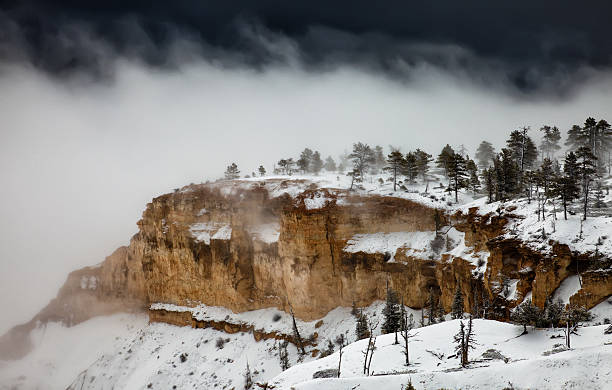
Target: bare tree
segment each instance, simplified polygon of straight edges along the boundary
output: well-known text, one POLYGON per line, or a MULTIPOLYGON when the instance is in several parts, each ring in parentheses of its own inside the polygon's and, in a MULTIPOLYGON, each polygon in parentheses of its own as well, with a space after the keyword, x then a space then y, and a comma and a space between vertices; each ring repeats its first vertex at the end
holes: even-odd
POLYGON ((345 345, 346 341, 344 334, 340 334, 336 339, 336 344, 338 345, 339 349, 339 359, 338 366, 337 375, 338 379, 340 377, 341 369, 341 365, 343 353, 343 349, 345 345))
POLYGON ((410 364, 409 355, 409 339, 415 337, 419 333, 410 334, 410 332, 414 327, 415 325, 412 313, 408 316, 407 310, 406 312, 405 308, 404 303, 402 296, 401 311, 401 335, 404 340, 403 352, 405 356, 405 363, 407 366, 410 364))
POLYGON ((369 334, 368 343, 365 351, 362 352, 364 358, 363 373, 368 376, 370 375, 370 368, 373 355, 375 349, 376 339, 374 335, 374 331, 380 322, 373 323, 370 319, 366 318, 368 325, 369 334))
POLYGON ((297 345, 299 352, 300 350, 301 355, 305 355, 306 353, 302 337, 301 336, 296 322, 294 313, 291 306, 290 307, 290 311, 292 318, 292 323, 294 335, 294 337, 296 340, 297 345))

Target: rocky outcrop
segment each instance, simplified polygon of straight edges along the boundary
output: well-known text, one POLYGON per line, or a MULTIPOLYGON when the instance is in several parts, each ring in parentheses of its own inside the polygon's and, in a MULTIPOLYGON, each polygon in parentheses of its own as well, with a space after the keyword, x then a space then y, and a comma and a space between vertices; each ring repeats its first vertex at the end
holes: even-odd
MULTIPOLYGON (((139 231, 126 247, 119 248, 100 265, 73 272, 55 300, 29 324, 30 328, 37 321, 60 320, 72 325, 93 316, 120 310, 141 308, 157 302, 186 306, 200 304, 223 306, 237 312, 270 307, 292 312, 303 320, 318 319, 337 306, 366 305, 385 297, 387 284, 397 291, 409 307, 422 308, 433 298, 445 312, 449 312, 457 287, 463 293, 466 312, 485 302, 496 302, 502 308, 495 316, 507 319, 508 310, 529 294, 540 307, 568 275, 582 274, 582 288, 571 301, 591 307, 612 294, 610 265, 587 254, 574 253, 565 245, 552 243, 552 251, 540 251, 515 239, 503 236, 509 220, 517 217, 509 210, 480 216, 476 209, 450 215, 415 201, 379 195, 358 195, 337 189, 319 189, 305 181, 268 180, 260 182, 225 182, 190 186, 154 199, 147 207, 138 225, 139 231), (370 234, 392 234, 397 232, 420 234, 420 248, 401 245, 389 250, 347 250, 347 245, 359 237, 370 234), (436 216, 443 229, 436 240, 436 216), (449 238, 451 225, 456 236, 454 241, 449 238), (295 195, 282 194, 286 190, 295 195)), ((166 315, 151 314, 151 320, 190 325, 194 321, 183 314, 166 315)))
POLYGON ((52 321, 61 322, 69 326, 77 324, 95 316, 112 314, 117 312, 134 311, 142 310, 145 306, 146 299, 142 269, 139 261, 132 258, 127 247, 120 247, 100 265, 93 267, 86 267, 71 273, 55 298, 38 314, 28 323, 15 327, 0 338, 0 359, 15 359, 23 356, 31 349, 29 333, 38 324, 52 321))

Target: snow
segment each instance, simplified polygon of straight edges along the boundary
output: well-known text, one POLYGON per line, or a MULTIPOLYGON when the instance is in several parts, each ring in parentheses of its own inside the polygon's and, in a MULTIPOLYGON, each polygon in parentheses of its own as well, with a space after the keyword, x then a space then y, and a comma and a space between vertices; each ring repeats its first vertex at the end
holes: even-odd
POLYGON ((280 234, 280 223, 269 223, 267 224, 262 224, 249 227, 249 233, 254 236, 254 238, 260 241, 270 244, 278 241, 280 234))
MULTIPOLYGON (((145 388, 151 383, 153 389, 191 388, 218 389, 243 388, 245 368, 248 360, 254 381, 267 381, 281 373, 278 355, 278 341, 272 339, 256 342, 250 333, 229 334, 212 329, 196 329, 189 327, 178 327, 160 323, 152 323, 133 335, 132 339, 125 341, 111 353, 106 353, 73 381, 73 389, 79 389, 83 383, 87 389, 134 388, 145 388), (225 340, 223 348, 217 348, 218 338, 225 340), (180 354, 186 354, 186 361, 181 361, 180 354)), ((192 311, 201 318, 228 321, 233 323, 244 322, 254 325, 256 329, 292 334, 291 316, 275 309, 264 309, 241 313, 233 313, 226 308, 200 306, 196 309, 165 304, 155 304, 151 307, 182 311, 192 311), (281 316, 274 322, 275 315, 281 316)), ((305 322, 297 320, 298 327, 304 338, 317 331, 318 350, 324 349, 328 340, 332 340, 340 334, 345 334, 349 342, 354 341, 355 318, 350 313, 350 308, 336 308, 324 317, 319 327, 314 328, 318 321, 305 322)), ((379 301, 364 309, 364 313, 373 318, 380 318, 385 303, 379 301)), ((298 364, 298 354, 294 345, 288 344, 289 360, 292 365, 298 364)), ((309 354, 302 358, 305 362, 317 359, 309 354)), ((419 314, 409 308, 408 313, 419 314)))
POLYGON ((508 289, 507 300, 512 301, 517 299, 517 288, 519 281, 518 279, 511 279, 510 281, 509 279, 508 289))
POLYGON ((82 276, 80 281, 80 285, 81 289, 90 289, 95 290, 97 286, 97 277, 93 276, 87 277, 89 276, 82 276))
POLYGON ((79 373, 88 367, 104 354, 113 354, 125 342, 132 339, 138 331, 146 325, 148 319, 146 315, 127 314, 124 313, 94 318, 69 328, 59 323, 51 322, 38 327, 32 331, 31 338, 33 345, 33 350, 22 359, 15 361, 0 361, 0 389, 65 389, 79 373))
POLYGON ((330 200, 330 199, 323 197, 317 197, 313 198, 305 198, 304 200, 305 206, 307 210, 318 209, 323 208, 330 200))
POLYGON ((341 378, 321 379, 312 380, 313 374, 319 370, 338 368, 338 352, 325 358, 292 367, 269 382, 279 389, 309 390, 314 389, 346 389, 357 388, 361 390, 399 389, 410 380, 417 389, 499 389, 513 386, 517 389, 566 389, 578 387, 582 389, 605 389, 612 381, 612 344, 612 335, 603 335, 604 326, 583 327, 579 331, 579 336, 573 336, 574 349, 546 356, 542 354, 551 350, 564 338, 549 338, 562 334, 562 330, 530 330, 529 334, 519 337, 523 327, 489 320, 473 320, 477 344, 475 349, 470 351, 470 367, 463 369, 459 368, 459 361, 454 355, 453 335, 457 333, 459 326, 459 319, 411 331, 416 335, 410 342, 411 366, 405 366, 401 345, 394 345, 394 335, 382 335, 377 338, 371 369, 376 376, 365 377, 363 373, 363 354, 368 340, 361 340, 346 347, 342 356, 341 378), (508 359, 507 363, 502 360, 484 360, 481 355, 489 349, 495 349, 508 359))
POLYGON ((603 322, 607 319, 612 321, 612 297, 609 297, 591 309, 590 311, 595 317, 593 320, 594 323, 603 322))
POLYGON ((344 252, 351 253, 363 252, 366 253, 390 253, 391 257, 390 261, 394 261, 394 257, 399 248, 407 248, 406 255, 413 256, 426 259, 432 256, 431 243, 435 236, 435 232, 431 231, 423 232, 401 232, 361 234, 357 234, 351 237, 343 249, 344 252))
MULTIPOLYGON (((274 308, 262 309, 238 313, 233 312, 225 307, 215 306, 199 305, 192 307, 163 303, 154 303, 149 307, 153 310, 161 310, 181 312, 191 312, 194 318, 198 320, 225 322, 236 324, 248 324, 253 325, 255 329, 267 332, 277 332, 288 334, 293 332, 291 315, 287 313, 274 308)), ((329 331, 337 334, 346 332, 351 333, 349 339, 353 336, 354 326, 354 319, 349 308, 338 307, 322 318, 323 324, 318 328, 314 327, 319 320, 307 322, 296 319, 300 332, 308 335, 316 332, 322 335, 329 331)), ((365 313, 374 317, 380 317, 385 302, 377 301, 368 307, 363 309, 365 313)), ((406 306, 407 311, 414 314, 415 318, 420 318, 420 313, 406 306)))
POLYGON ((608 215, 593 217, 589 217, 584 222, 580 213, 574 215, 568 214, 568 220, 564 219, 562 210, 557 203, 556 208, 557 220, 553 218, 553 207, 548 203, 546 207, 546 220, 538 220, 537 209, 537 201, 533 200, 529 203, 526 199, 517 199, 505 202, 494 202, 486 205, 486 197, 457 207, 457 209, 466 214, 471 207, 478 207, 477 213, 482 216, 490 213, 514 216, 508 224, 504 238, 521 240, 525 245, 541 252, 548 253, 552 251, 551 242, 557 242, 568 245, 571 250, 583 253, 592 252, 607 256, 612 256, 612 216, 608 215))
POLYGON ((570 301, 570 297, 577 293, 581 289, 580 278, 578 275, 572 275, 563 280, 562 282, 555 292, 553 298, 554 301, 561 300, 564 304, 568 304, 570 301))
MULTIPOLYGON (((323 172, 319 175, 307 175, 295 174, 290 176, 286 175, 272 175, 264 177, 255 177, 232 180, 222 180, 208 185, 219 189, 224 196, 234 196, 245 190, 256 186, 265 188, 271 198, 287 195, 294 199, 310 188, 325 189, 335 192, 345 192, 351 188, 351 178, 343 173, 323 172)), ((474 201, 473 197, 469 191, 460 191, 459 196, 459 202, 455 203, 454 196, 446 192, 446 179, 439 175, 433 174, 428 184, 419 183, 404 183, 400 181, 396 191, 393 191, 393 183, 388 180, 389 174, 368 175, 362 183, 355 183, 352 194, 357 195, 375 195, 396 197, 413 201, 431 207, 448 210, 452 210, 458 204, 460 205, 474 201), (402 184, 405 189, 401 189, 402 184), (443 183, 442 187, 438 186, 443 183)), ((320 197, 304 199, 307 209, 319 209, 325 205, 325 199, 320 197)), ((190 187, 185 187, 183 191, 188 191, 190 187)))
POLYGON ((231 239, 232 229, 229 225, 223 225, 212 237, 212 239, 221 240, 229 240, 231 239))
POLYGON ((196 242, 203 242, 208 245, 210 245, 210 240, 212 239, 229 240, 231 237, 232 228, 227 224, 220 223, 214 222, 200 222, 190 225, 189 228, 190 232, 195 239, 196 242))

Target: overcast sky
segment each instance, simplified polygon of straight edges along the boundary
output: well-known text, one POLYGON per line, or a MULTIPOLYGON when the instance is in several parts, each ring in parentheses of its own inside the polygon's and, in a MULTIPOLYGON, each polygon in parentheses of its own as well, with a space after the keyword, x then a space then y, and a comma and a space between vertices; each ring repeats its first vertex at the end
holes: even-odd
POLYGON ((501 147, 508 133, 520 126, 531 126, 533 136, 543 124, 557 125, 564 131, 589 116, 612 119, 611 38, 601 35, 599 20, 608 5, 589 10, 539 7, 500 10, 478 5, 471 13, 450 5, 430 10, 390 3, 387 13, 373 13, 357 4, 347 8, 323 6, 274 7, 264 0, 258 8, 178 1, 168 9, 151 8, 138 2, 61 2, 43 7, 35 1, 15 2, 0 2, 0 179, 0 305, 4 307, 0 331, 30 318, 55 294, 70 270, 100 262, 119 245, 127 245, 148 200, 182 185, 220 177, 226 165, 234 160, 245 174, 262 164, 269 170, 280 157, 295 157, 307 146, 335 157, 358 140, 372 144, 401 146, 404 151, 420 147, 435 155, 444 144, 465 145, 471 154, 483 138, 501 147))

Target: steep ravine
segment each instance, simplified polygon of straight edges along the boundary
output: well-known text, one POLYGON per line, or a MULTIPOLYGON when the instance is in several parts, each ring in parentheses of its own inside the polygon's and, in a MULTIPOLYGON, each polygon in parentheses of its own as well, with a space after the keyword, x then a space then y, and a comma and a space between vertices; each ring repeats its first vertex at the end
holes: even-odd
MULTIPOLYGON (((435 241, 435 209, 420 202, 388 196, 353 194, 344 190, 322 189, 303 181, 276 180, 259 182, 223 183, 192 185, 154 199, 147 207, 138 223, 139 231, 131 240, 129 246, 119 248, 97 267, 87 267, 72 273, 56 298, 29 323, 16 328, 0 339, 0 355, 13 350, 11 357, 18 357, 27 351, 27 333, 39 321, 59 320, 73 325, 94 316, 119 311, 145 309, 153 303, 168 303, 184 306, 202 304, 226 307, 236 312, 272 307, 294 312, 302 320, 319 319, 337 306, 364 306, 385 297, 387 283, 401 295, 408 306, 418 309, 426 305, 431 294, 448 313, 457 287, 462 290, 468 312, 477 300, 502 300, 506 310, 495 314, 501 319, 507 318, 508 310, 529 294, 540 307, 566 278, 580 272, 583 286, 570 302, 592 307, 612 294, 612 275, 610 259, 570 251, 566 245, 552 243, 553 252, 539 252, 516 240, 502 237, 512 213, 480 215, 474 208, 466 213, 440 212, 441 237, 435 241), (367 243, 379 243, 382 239, 391 249, 383 250, 367 243)), ((151 320, 163 320, 163 316, 152 314, 151 320)))

